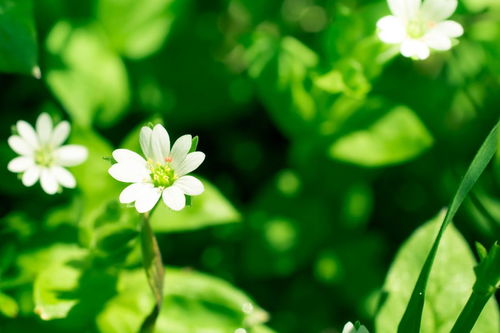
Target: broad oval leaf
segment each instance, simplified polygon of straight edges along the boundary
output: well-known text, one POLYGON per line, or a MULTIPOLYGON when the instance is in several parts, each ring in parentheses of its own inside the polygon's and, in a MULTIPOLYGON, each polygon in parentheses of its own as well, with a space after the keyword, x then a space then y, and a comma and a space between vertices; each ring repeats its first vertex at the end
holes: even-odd
MULTIPOLYGON (((428 282, 421 328, 422 333, 448 333, 458 317, 470 294, 475 280, 473 268, 476 264, 472 253, 465 240, 453 225, 449 225, 442 238, 428 282)), ((419 228, 403 245, 399 251, 389 271, 384 287, 387 297, 376 319, 376 331, 387 333, 395 332, 408 302, 416 280, 434 239, 444 215, 440 214, 438 216, 419 228)), ((498 308, 493 298, 484 309, 472 333, 495 333, 500 330, 498 308)))

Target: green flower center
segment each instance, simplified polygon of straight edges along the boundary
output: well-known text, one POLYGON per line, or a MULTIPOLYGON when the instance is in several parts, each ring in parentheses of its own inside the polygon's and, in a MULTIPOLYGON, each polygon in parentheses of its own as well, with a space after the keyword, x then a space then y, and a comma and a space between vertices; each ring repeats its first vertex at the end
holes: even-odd
POLYGON ((415 39, 422 37, 425 33, 426 32, 426 28, 425 21, 420 19, 415 19, 410 21, 409 21, 406 28, 408 36, 415 39))
POLYGON ((175 174, 174 170, 170 167, 169 163, 163 164, 158 163, 148 159, 148 167, 151 172, 150 176, 153 184, 156 187, 160 187, 165 188, 170 186, 179 178, 175 174))
POLYGON ((50 146, 42 146, 37 150, 35 152, 35 163, 38 165, 48 167, 52 166, 55 161, 52 147, 50 146))

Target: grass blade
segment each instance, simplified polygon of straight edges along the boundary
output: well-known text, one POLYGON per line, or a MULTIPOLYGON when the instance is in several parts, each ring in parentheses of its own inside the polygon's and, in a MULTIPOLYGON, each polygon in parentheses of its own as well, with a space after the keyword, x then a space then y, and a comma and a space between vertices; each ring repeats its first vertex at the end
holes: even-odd
POLYGON ((398 333, 419 333, 425 297, 427 283, 432 266, 442 237, 446 228, 455 215, 458 209, 494 155, 497 147, 497 133, 500 122, 498 122, 492 130, 482 145, 471 163, 454 196, 435 240, 423 266, 412 293, 411 297, 404 314, 398 326, 398 333))

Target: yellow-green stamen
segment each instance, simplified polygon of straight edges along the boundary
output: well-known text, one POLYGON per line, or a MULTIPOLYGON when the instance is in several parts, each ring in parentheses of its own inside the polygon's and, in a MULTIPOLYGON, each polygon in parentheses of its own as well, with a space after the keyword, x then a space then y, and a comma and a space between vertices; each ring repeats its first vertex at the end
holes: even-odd
POLYGON ((35 163, 38 165, 48 167, 52 166, 54 162, 54 156, 52 147, 48 146, 43 146, 41 147, 35 151, 35 163))
POLYGON ((148 159, 148 167, 151 172, 150 176, 153 184, 156 187, 163 187, 163 188, 171 186, 175 181, 178 177, 175 174, 174 170, 170 167, 169 163, 163 164, 158 163, 148 159))

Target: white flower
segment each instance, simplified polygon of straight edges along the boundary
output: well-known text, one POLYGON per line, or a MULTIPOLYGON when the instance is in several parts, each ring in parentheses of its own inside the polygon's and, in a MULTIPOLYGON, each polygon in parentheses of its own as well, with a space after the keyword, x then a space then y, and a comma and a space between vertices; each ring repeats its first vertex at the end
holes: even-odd
POLYGON ((379 38, 385 43, 394 44, 399 44, 401 54, 405 56, 423 60, 427 58, 430 53, 430 49, 441 51, 448 50, 452 47, 452 38, 457 38, 463 34, 463 29, 461 25, 455 21, 447 20, 454 12, 457 6, 457 0, 423 0, 423 4, 421 0, 387 0, 390 9, 393 15, 384 17, 378 20, 377 25, 379 38))
POLYGON ((161 197, 167 206, 176 211, 183 209, 186 203, 185 195, 193 196, 201 194, 204 190, 203 184, 196 177, 186 175, 195 170, 205 160, 205 154, 201 151, 189 152, 192 145, 192 135, 185 135, 178 138, 171 149, 169 136, 165 128, 158 124, 152 129, 148 127, 142 127, 140 134, 140 145, 147 160, 138 154, 127 149, 118 149, 113 152, 113 158, 118 162, 110 167, 109 172, 112 177, 121 182, 132 183, 122 191, 119 198, 120 202, 126 204, 134 202, 138 212, 143 213, 151 211, 161 197))
POLYGON ((351 323, 353 322, 348 322, 344 327, 342 333, 370 333, 364 325, 360 325, 358 324, 360 323, 356 324, 360 326, 357 328, 351 323))
POLYGON ((64 167, 74 166, 82 163, 87 157, 87 149, 79 145, 66 145, 62 146, 63 142, 67 139, 70 132, 70 124, 66 121, 62 121, 54 127, 50 116, 46 113, 41 113, 36 122, 36 130, 28 123, 22 120, 18 121, 16 125, 17 134, 13 135, 8 138, 8 143, 11 148, 21 156, 17 157, 10 161, 7 167, 9 171, 17 173, 22 173, 22 183, 29 187, 33 185, 39 180, 44 191, 49 194, 55 194, 60 188, 60 186, 73 189, 76 185, 75 177, 64 167))

